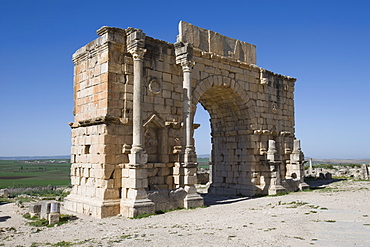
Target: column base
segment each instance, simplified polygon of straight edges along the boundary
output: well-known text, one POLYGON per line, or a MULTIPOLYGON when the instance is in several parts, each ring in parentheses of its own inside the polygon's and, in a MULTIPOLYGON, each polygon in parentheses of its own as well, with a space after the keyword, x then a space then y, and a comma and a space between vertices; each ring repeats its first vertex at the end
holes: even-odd
POLYGON ((310 186, 305 182, 300 182, 299 186, 298 186, 300 190, 306 190, 310 188, 310 186))
POLYGON ((305 190, 309 189, 309 185, 303 181, 302 181, 295 179, 285 179, 281 181, 282 186, 286 189, 285 190, 290 192, 291 191, 305 190))
POLYGON ((130 165, 142 165, 147 163, 148 155, 144 152, 146 151, 140 151, 136 152, 130 151, 133 153, 128 154, 129 158, 129 161, 130 165))
POLYGON ((137 216, 141 214, 151 214, 155 213, 155 206, 153 202, 151 200, 147 199, 140 199, 138 200, 121 200, 121 204, 120 211, 121 215, 127 217, 133 217, 137 216))
POLYGON ((278 195, 276 194, 280 193, 288 191, 281 185, 270 185, 270 187, 268 189, 268 195, 278 195))
POLYGON ((188 194, 184 199, 184 207, 188 209, 191 208, 201 207, 204 206, 204 201, 203 197, 196 193, 192 193, 194 194, 188 194))

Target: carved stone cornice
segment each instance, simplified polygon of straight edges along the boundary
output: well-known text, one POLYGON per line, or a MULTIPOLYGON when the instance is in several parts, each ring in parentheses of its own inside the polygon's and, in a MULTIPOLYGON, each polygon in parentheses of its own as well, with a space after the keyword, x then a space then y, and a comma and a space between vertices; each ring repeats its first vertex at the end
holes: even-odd
MULTIPOLYGON (((210 59, 214 61, 219 61, 223 63, 224 64, 229 64, 233 63, 239 67, 243 69, 247 69, 250 68, 255 70, 259 72, 262 69, 265 74, 270 74, 274 76, 280 77, 285 80, 294 82, 298 79, 292 77, 276 73, 260 67, 255 64, 253 64, 241 61, 234 58, 220 55, 211 52, 205 51, 195 47, 194 49, 193 47, 194 56, 199 57, 206 59, 210 59)), ((176 42, 175 44, 175 52, 176 50, 176 42)), ((260 76, 256 79, 260 80, 260 76)), ((265 81, 263 82, 267 82, 269 81, 265 81)))
POLYGON ((100 36, 102 36, 108 33, 115 33, 124 36, 126 35, 126 33, 124 29, 117 28, 113 27, 103 26, 101 28, 96 31, 96 33, 100 36))
POLYGON ((69 123, 70 127, 73 128, 83 127, 88 126, 102 124, 114 124, 119 125, 130 124, 127 122, 126 124, 121 118, 109 116, 100 116, 102 117, 97 117, 89 119, 81 120, 77 122, 69 123))
POLYGON ((82 61, 84 61, 95 56, 100 53, 108 50, 108 43, 111 41, 108 41, 104 43, 99 43, 95 41, 94 41, 89 44, 81 48, 74 53, 72 57, 72 61, 74 64, 75 65, 79 64, 82 61))

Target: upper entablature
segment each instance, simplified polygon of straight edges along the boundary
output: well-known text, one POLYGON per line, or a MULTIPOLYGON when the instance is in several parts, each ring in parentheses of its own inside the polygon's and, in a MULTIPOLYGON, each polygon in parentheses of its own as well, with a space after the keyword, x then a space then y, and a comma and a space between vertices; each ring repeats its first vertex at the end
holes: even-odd
POLYGON ((256 64, 256 46, 239 40, 224 36, 218 33, 192 25, 192 24, 182 21, 180 21, 179 25, 179 29, 178 42, 188 43, 192 45, 193 48, 223 56, 228 57, 244 62, 251 64, 256 64))
POLYGON ((77 50, 72 56, 72 60, 75 64, 79 61, 83 60, 96 54, 108 48, 107 46, 108 42, 120 44, 124 46, 126 45, 126 31, 134 28, 128 28, 127 30, 119 28, 104 26, 99 29, 96 32, 100 37, 94 40, 77 50))

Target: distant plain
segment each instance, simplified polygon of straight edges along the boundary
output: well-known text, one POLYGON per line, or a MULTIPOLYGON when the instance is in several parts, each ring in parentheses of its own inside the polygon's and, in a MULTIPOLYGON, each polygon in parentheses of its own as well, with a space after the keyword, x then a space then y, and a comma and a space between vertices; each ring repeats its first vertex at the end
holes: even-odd
POLYGON ((57 160, 32 160, 28 161, 20 160, 0 160, 0 188, 8 188, 46 186, 50 185, 53 186, 68 186, 70 183, 70 176, 69 178, 71 162, 69 164, 69 160, 63 159, 57 160))

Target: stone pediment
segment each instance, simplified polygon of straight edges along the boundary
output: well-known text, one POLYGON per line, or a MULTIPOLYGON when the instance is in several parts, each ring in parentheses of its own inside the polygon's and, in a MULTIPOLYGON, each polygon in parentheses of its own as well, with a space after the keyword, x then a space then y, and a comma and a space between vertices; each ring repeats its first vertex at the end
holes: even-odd
POLYGON ((158 128, 164 128, 165 126, 165 125, 164 121, 159 118, 156 114, 154 114, 150 116, 147 121, 146 120, 143 126, 145 127, 149 125, 150 124, 152 124, 158 128))

